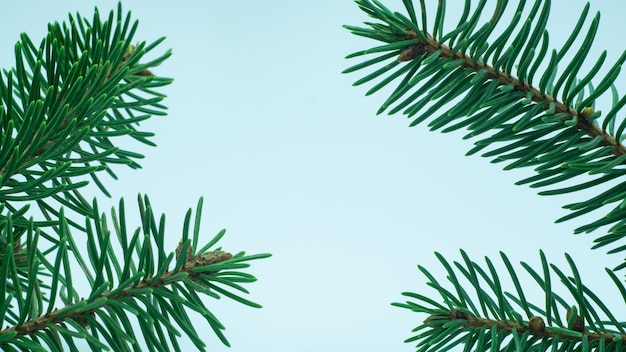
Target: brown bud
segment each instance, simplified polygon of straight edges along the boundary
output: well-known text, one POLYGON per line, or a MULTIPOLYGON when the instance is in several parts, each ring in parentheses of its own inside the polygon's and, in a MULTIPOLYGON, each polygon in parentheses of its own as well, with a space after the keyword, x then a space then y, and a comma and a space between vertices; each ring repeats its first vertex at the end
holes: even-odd
POLYGON ((585 331, 584 320, 581 316, 576 315, 570 328, 569 323, 572 312, 571 309, 567 309, 566 314, 566 318, 568 325, 568 327, 575 331, 579 332, 583 332, 585 331))
POLYGON ((581 332, 581 333, 585 331, 584 321, 582 317, 580 316, 576 316, 573 323, 572 330, 579 332, 581 332))
POLYGON ((528 324, 530 330, 535 333, 541 333, 545 331, 545 324, 542 318, 538 316, 533 316, 530 320, 528 324))
POLYGON ((132 45, 129 45, 126 52, 125 53, 122 59, 122 61, 126 61, 133 55, 136 50, 136 46, 132 45))
POLYGON ((426 49, 422 43, 418 44, 412 45, 402 50, 400 54, 397 59, 398 62, 404 62, 412 60, 417 57, 426 53, 426 49))
POLYGON ((208 252, 201 255, 195 257, 195 266, 207 266, 216 263, 228 260, 232 258, 232 254, 227 252, 219 251, 213 252, 208 252))
POLYGON ((460 319, 468 320, 469 319, 469 315, 466 313, 457 309, 455 311, 451 312, 451 313, 449 316, 451 320, 455 320, 460 319))
MULTIPOLYGON (((179 241, 178 245, 175 251, 176 257, 177 260, 181 254, 183 245, 183 241, 179 241)), ((186 250, 185 255, 186 253, 186 261, 189 262, 192 258, 192 250, 193 250, 191 245, 189 245, 186 250)))
POLYGON ((595 111, 594 110, 592 107, 586 107, 581 111, 580 115, 585 118, 587 118, 593 114, 594 114, 595 111))

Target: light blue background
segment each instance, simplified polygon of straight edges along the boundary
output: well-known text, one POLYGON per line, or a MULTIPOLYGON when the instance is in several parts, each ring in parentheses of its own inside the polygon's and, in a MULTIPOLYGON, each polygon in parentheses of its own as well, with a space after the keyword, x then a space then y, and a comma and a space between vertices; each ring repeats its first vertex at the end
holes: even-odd
MULTIPOLYGON (((151 41, 165 35, 168 39, 157 50, 173 49, 173 56, 153 72, 176 79, 166 90, 169 116, 148 121, 141 126, 156 133, 157 149, 135 144, 134 149, 147 155, 141 171, 115 169, 122 180, 106 182, 114 199, 99 198, 104 210, 115 204, 123 196, 131 209, 139 192, 149 194, 156 210, 167 214, 168 243, 173 251, 178 241, 185 211, 205 196, 203 235, 207 240, 224 227, 228 232, 221 245, 230 252, 273 253, 272 259, 255 262, 250 270, 260 281, 249 286, 251 299, 265 306, 259 311, 225 299, 206 301, 225 326, 232 348, 223 347, 204 322, 197 324, 211 351, 413 351, 413 344, 402 343, 426 316, 389 306, 391 302, 402 301, 401 291, 421 292, 435 297, 415 265, 423 265, 444 281, 444 274, 432 252, 438 251, 451 260, 460 260, 459 248, 463 248, 479 263, 485 255, 500 264, 498 250, 504 251, 514 263, 525 260, 538 270, 540 248, 565 271, 563 252, 569 252, 577 262, 585 280, 607 299, 618 317, 626 317, 625 307, 602 270, 622 262, 623 255, 606 256, 602 250, 590 251, 592 240, 605 233, 571 236, 572 231, 582 220, 556 225, 552 221, 568 213, 559 206, 584 199, 584 194, 561 197, 540 197, 526 187, 515 187, 512 183, 531 174, 531 170, 504 172, 484 158, 463 156, 473 141, 461 141, 462 132, 449 135, 428 132, 422 125, 411 129, 403 116, 374 116, 388 91, 364 98, 365 87, 350 87, 363 73, 343 75, 339 72, 363 59, 344 60, 346 54, 379 44, 354 36, 340 26, 344 24, 357 25, 370 19, 351 1, 323 1, 312 2, 292 1, 160 1, 123 3, 141 23, 135 39, 151 41)), ((36 1, 13 2, 3 7, 0 25, 0 67, 14 66, 13 47, 21 32, 27 32, 36 44, 45 35, 48 21, 62 21, 77 10, 90 19, 95 3, 105 15, 116 5, 111 1, 36 1)), ((612 65, 624 48, 623 18, 626 8, 623 1, 594 1, 591 11, 602 10, 601 28, 587 68, 605 48, 609 53, 606 66, 612 65)), ((550 23, 552 47, 560 47, 577 20, 583 1, 554 1, 550 23)), ((448 2, 448 21, 455 24, 462 9, 462 1, 448 2)), ((529 288, 527 293, 540 305, 543 300, 538 289, 529 288)), ((385 1, 390 8, 404 12, 401 1, 385 1)), ((626 87, 623 74, 617 83, 622 93, 626 87)))

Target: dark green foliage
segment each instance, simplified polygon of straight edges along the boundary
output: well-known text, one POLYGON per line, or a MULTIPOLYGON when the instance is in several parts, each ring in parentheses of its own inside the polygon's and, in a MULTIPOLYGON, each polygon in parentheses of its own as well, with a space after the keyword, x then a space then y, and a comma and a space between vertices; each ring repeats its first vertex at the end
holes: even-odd
MULTIPOLYGON (((520 277, 504 253, 499 253, 509 276, 506 281, 497 274, 494 264, 486 257, 486 268, 471 260, 465 252, 461 251, 462 261, 451 263, 436 252, 437 257, 447 272, 447 285, 436 280, 427 269, 419 266, 419 270, 428 278, 427 284, 442 298, 435 300, 422 294, 407 292, 403 293, 409 300, 404 303, 394 303, 392 305, 428 315, 425 321, 412 331, 418 333, 405 342, 418 341, 418 351, 447 351, 457 344, 464 344, 467 351, 487 351, 495 347, 500 351, 545 351, 555 345, 557 351, 569 351, 575 348, 582 351, 597 350, 621 350, 621 339, 626 338, 624 323, 617 320, 602 300, 583 284, 575 264, 570 257, 566 255, 571 274, 566 274, 553 264, 549 263, 544 254, 540 252, 541 270, 536 272, 529 264, 522 262, 522 267, 544 293, 544 300, 540 302, 531 302, 527 300, 520 284, 520 277), (514 292, 502 289, 505 282, 512 283, 515 288, 514 292), (568 296, 564 297, 556 293, 563 290, 569 292, 568 296)), ((626 302, 626 288, 610 269, 607 273, 613 280, 626 302)))
MULTIPOLYGON (((563 206, 572 212, 556 221, 560 222, 591 213, 598 218, 576 229, 575 233, 607 230, 606 234, 597 238, 594 248, 613 245, 609 253, 623 252, 626 248, 626 184, 621 180, 626 173, 626 149, 623 144, 626 120, 620 117, 626 102, 613 85, 626 58, 626 49, 603 77, 598 77, 607 54, 604 50, 585 73, 582 69, 585 60, 594 60, 591 49, 599 24, 599 13, 589 19, 589 3, 585 6, 579 19, 572 24, 571 34, 561 48, 550 49, 547 25, 551 1, 518 2, 509 23, 501 22, 509 1, 497 0, 488 21, 479 23, 487 2, 483 0, 475 7, 467 0, 460 19, 453 28, 444 29, 446 1, 439 0, 436 7, 421 0, 419 8, 410 0, 403 0, 407 14, 391 11, 377 0, 354 0, 375 22, 365 22, 367 27, 344 26, 354 34, 383 42, 370 49, 350 54, 347 58, 376 55, 347 69, 343 73, 369 69, 354 85, 376 82, 366 96, 385 88, 391 92, 377 113, 404 113, 411 120, 410 127, 425 122, 430 129, 448 132, 466 129, 465 139, 479 137, 467 155, 479 153, 497 163, 505 162, 505 170, 532 166, 536 174, 516 183, 544 189, 538 194, 552 195, 576 192, 596 187, 598 196, 563 206), (602 113, 595 102, 610 89, 613 103, 602 113), (432 6, 435 21, 428 21, 427 6, 432 6), (395 88, 387 87, 396 81, 395 88)), ((404 292, 411 300, 393 305, 429 315, 406 342, 417 341, 417 351, 445 351, 462 344, 465 351, 622 351, 625 323, 618 321, 605 303, 588 287, 584 286, 575 264, 566 253, 571 275, 549 263, 541 251, 541 270, 535 270, 525 262, 521 265, 544 293, 544 302, 530 302, 514 268, 506 256, 500 253, 515 291, 506 291, 496 268, 487 257, 485 266, 479 266, 462 251, 463 262, 450 262, 436 254, 447 273, 448 286, 441 284, 424 267, 418 266, 440 298, 434 299, 424 294, 404 292), (557 285, 569 293, 569 297, 561 297, 557 285)), ((626 287, 613 271, 605 269, 625 300, 617 305, 626 303, 626 287)), ((626 268, 625 262, 612 270, 626 268)))
MULTIPOLYGON (((88 183, 84 176, 90 176, 104 193, 109 195, 97 174, 104 170, 115 177, 110 165, 121 164, 136 168, 141 167, 134 159, 143 158, 141 154, 116 147, 113 142, 116 137, 129 136, 143 143, 154 145, 148 138, 154 134, 138 130, 138 123, 154 115, 163 115, 165 107, 159 103, 165 95, 153 89, 169 84, 171 79, 154 76, 150 71, 170 56, 169 50, 148 63, 141 63, 142 58, 156 47, 164 38, 150 44, 142 42, 132 46, 138 22, 132 21, 128 13, 125 17, 120 5, 116 14, 112 11, 103 22, 97 10, 91 23, 80 15, 70 17, 69 24, 50 23, 48 36, 36 47, 25 33, 15 47, 16 68, 5 72, 0 78, 0 129, 1 133, 0 166, 0 199, 11 212, 16 212, 21 202, 35 200, 43 212, 51 218, 58 216, 58 204, 85 216, 93 213, 89 203, 76 191, 88 183)), ((37 226, 48 225, 44 222, 36 222, 37 226)), ((14 221, 21 221, 14 215, 14 221)), ((81 226, 70 221, 73 226, 81 226)))
MULTIPOLYGON (((424 9, 418 17, 411 0, 404 1, 408 16, 388 9, 376 0, 356 0, 359 7, 378 22, 366 22, 367 27, 344 26, 354 34, 380 41, 386 44, 350 54, 347 58, 373 54, 378 56, 346 69, 345 73, 376 66, 382 66, 355 82, 357 86, 376 79, 381 80, 365 94, 371 94, 397 80, 397 85, 378 112, 396 113, 401 111, 412 119, 411 127, 428 120, 429 129, 450 132, 465 128, 469 131, 464 138, 480 137, 468 155, 481 152, 483 156, 492 157, 494 163, 507 162, 505 169, 533 167, 537 175, 518 181, 534 188, 549 188, 539 194, 548 195, 568 193, 607 184, 623 176, 626 150, 621 143, 626 120, 617 120, 626 100, 612 87, 626 58, 626 50, 603 78, 596 77, 606 57, 606 51, 601 54, 589 72, 581 72, 582 62, 593 57, 589 52, 598 27, 599 14, 588 20, 589 4, 573 27, 571 36, 561 48, 550 50, 546 27, 551 2, 536 0, 529 11, 521 1, 510 24, 499 23, 507 6, 507 1, 498 1, 488 23, 478 24, 479 16, 484 9, 484 0, 474 10, 466 0, 463 15, 456 28, 444 31, 445 0, 439 2, 433 28, 428 28, 424 9), (596 99, 610 89, 613 94, 613 104, 604 118, 596 108, 596 99), (419 54, 408 60, 402 56, 410 46, 420 46, 419 54), (574 178, 577 184, 560 185, 574 178), (582 43, 574 50, 573 45, 577 40, 582 43), (586 173, 593 177, 577 177, 586 173)), ((626 210, 622 205, 626 196, 626 187, 617 184, 594 198, 563 206, 573 212, 556 221, 564 221, 613 204, 613 208, 603 217, 576 229, 576 233, 593 231, 606 225, 611 236, 598 238, 596 247, 608 245, 626 236, 626 210)), ((611 252, 626 249, 623 243, 611 252)), ((422 10, 427 5, 420 0, 422 10)))
MULTIPOLYGON (((176 339, 185 334, 201 351, 206 346, 197 331, 198 326, 192 324, 187 311, 192 310, 201 315, 224 344, 230 344, 221 331, 225 328, 204 304, 197 293, 202 293, 217 299, 222 295, 256 308, 261 306, 238 295, 236 291, 249 293, 241 284, 256 281, 255 277, 239 270, 249 267, 248 261, 270 257, 266 254, 246 256, 244 252, 233 255, 213 247, 226 232, 222 231, 196 252, 194 245, 200 241, 199 222, 202 199, 198 205, 195 224, 191 225, 191 208, 188 212, 182 231, 183 237, 177 248, 164 242, 165 217, 155 218, 149 200, 139 197, 139 203, 142 225, 134 229, 127 224, 124 201, 120 201, 118 212, 112 209, 110 221, 105 214, 98 214, 97 202, 93 204, 94 214, 86 220, 87 252, 82 254, 62 210, 58 224, 59 243, 45 252, 37 248, 40 233, 30 220, 26 234, 28 246, 18 251, 25 262, 15 260, 15 247, 8 244, 0 254, 3 260, 0 275, 0 292, 3 296, 1 326, 10 326, 0 333, 0 346, 7 350, 24 346, 33 351, 59 350, 62 342, 74 347, 77 339, 85 339, 92 349, 122 351, 141 350, 132 320, 139 325, 146 347, 160 349, 166 346, 174 350, 180 350, 176 339), (80 294, 75 285, 77 275, 88 282, 91 291, 80 294)), ((10 214, 6 225, 0 231, 12 244, 14 237, 10 214)))
POLYGON ((139 123, 155 115, 164 115, 165 107, 159 103, 166 96, 157 90, 173 80, 155 75, 151 70, 170 56, 169 50, 146 61, 147 56, 164 38, 153 43, 133 42, 138 23, 118 5, 118 10, 102 20, 97 10, 91 22, 77 14, 64 24, 50 24, 47 37, 36 47, 25 33, 16 45, 16 67, 0 75, 0 321, 0 348, 4 351, 83 351, 87 344, 92 351, 182 351, 178 339, 185 335, 200 350, 205 350, 204 336, 197 332, 201 327, 188 316, 191 311, 204 318, 223 344, 230 345, 223 332, 224 327, 202 301, 201 295, 217 298, 224 296, 252 307, 261 306, 240 296, 249 292, 241 285, 256 281, 254 276, 243 271, 251 260, 266 258, 270 254, 248 255, 242 252, 233 255, 214 247, 224 234, 223 230, 207 243, 200 232, 202 198, 192 224, 191 209, 187 214, 178 244, 165 234, 165 217, 156 218, 148 198, 139 197, 139 220, 134 226, 126 218, 124 202, 120 201, 118 210, 112 210, 110 219, 99 211, 96 201, 88 202, 79 194, 90 176, 104 194, 109 195, 99 177, 104 171, 116 178, 110 166, 118 164, 139 168, 137 161, 143 155, 116 146, 119 137, 128 136, 142 143, 154 145, 149 138, 154 134, 139 129, 139 123), (30 214, 28 208, 34 202, 40 207, 41 214, 30 214))

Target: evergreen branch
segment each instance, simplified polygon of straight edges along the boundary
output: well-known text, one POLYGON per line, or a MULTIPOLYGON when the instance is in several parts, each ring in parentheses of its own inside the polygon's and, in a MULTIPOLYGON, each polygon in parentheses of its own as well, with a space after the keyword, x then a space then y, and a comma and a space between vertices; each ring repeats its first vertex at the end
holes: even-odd
POLYGON ((75 191, 88 183, 80 178, 89 175, 104 193, 109 195, 96 174, 104 170, 116 178, 109 166, 113 164, 123 164, 135 168, 141 167, 134 159, 143 158, 141 154, 116 147, 111 141, 121 136, 129 136, 143 143, 154 145, 148 138, 153 134, 136 129, 137 124, 153 115, 163 115, 165 107, 159 103, 165 96, 153 89, 170 83, 171 79, 154 76, 151 70, 170 56, 169 51, 146 63, 141 62, 164 38, 150 44, 143 42, 131 45, 138 23, 122 12, 120 3, 115 14, 112 10, 107 19, 101 19, 97 8, 91 22, 79 15, 69 17, 69 24, 52 23, 48 27, 48 34, 37 48, 25 33, 16 45, 16 67, 0 76, 0 198, 3 203, 36 200, 48 221, 38 222, 37 226, 46 226, 57 214, 48 215, 48 210, 58 208, 47 203, 52 199, 83 215, 93 213, 90 204, 77 195, 75 191))
MULTIPOLYGON (((499 1, 490 20, 481 26, 478 21, 485 5, 482 1, 472 14, 470 1, 466 1, 462 17, 457 27, 447 32, 442 29, 446 2, 440 0, 432 33, 427 27, 425 4, 421 2, 421 28, 411 0, 403 1, 409 17, 390 10, 376 0, 354 0, 361 9, 381 23, 364 22, 369 28, 344 26, 354 34, 380 41, 386 44, 350 54, 347 59, 372 54, 379 55, 346 69, 345 73, 382 66, 356 81, 355 86, 380 79, 365 95, 372 94, 396 80, 400 82, 379 109, 378 114, 390 109, 389 115, 401 111, 413 120, 410 127, 430 119, 429 129, 450 132, 466 127, 470 132, 463 138, 483 136, 467 154, 482 152, 484 157, 495 157, 493 162, 510 162, 504 169, 535 167, 536 175, 517 182, 535 188, 551 187, 584 174, 593 175, 594 179, 567 186, 541 191, 540 195, 553 195, 573 192, 605 184, 623 176, 626 163, 626 149, 622 142, 626 121, 617 121, 618 112, 626 105, 626 98, 619 95, 613 85, 626 58, 626 50, 599 82, 596 76, 604 62, 606 52, 602 53, 588 73, 581 79, 577 78, 595 37, 599 23, 599 13, 592 19, 587 31, 582 30, 589 11, 587 4, 567 41, 559 50, 554 49, 548 56, 549 35, 546 26, 550 10, 549 2, 535 1, 526 18, 521 17, 526 2, 520 2, 511 23, 496 37, 493 33, 508 3, 499 1), (613 104, 601 124, 597 123, 602 113, 595 108, 596 99, 610 88, 613 93, 613 104), (583 42, 567 63, 568 53, 579 36, 583 42), (559 73, 558 65, 565 65, 563 71, 559 73)), ((607 225, 610 235, 598 238, 594 248, 610 244, 626 236, 626 210, 622 207, 626 194, 626 186, 619 184, 593 198, 564 206, 572 212, 556 221, 563 221, 595 211, 613 203, 618 204, 603 217, 576 229, 575 233, 590 232, 607 225)), ((626 250, 626 244, 611 249, 611 253, 626 250)))
MULTIPOLYGON (((0 292, 3 298, 1 321, 6 328, 0 331, 0 347, 4 349, 18 349, 28 345, 29 350, 62 350, 63 343, 75 347, 76 339, 84 339, 92 348, 119 351, 137 350, 136 325, 132 326, 130 317, 135 315, 147 348, 160 350, 169 345, 177 351, 180 329, 191 339, 199 350, 204 350, 205 345, 186 312, 192 310, 204 317, 223 344, 230 345, 223 333, 224 327, 204 304, 196 291, 217 299, 222 295, 256 308, 262 307, 238 295, 234 291, 249 293, 241 284, 257 281, 255 277, 239 270, 249 267, 250 260, 267 258, 270 254, 246 255, 242 252, 234 255, 218 249, 209 250, 224 234, 223 230, 199 251, 195 252, 190 243, 199 241, 199 218, 194 227, 193 240, 186 234, 174 251, 168 252, 165 248, 164 217, 158 222, 154 218, 148 198, 139 198, 139 205, 143 225, 130 235, 127 231, 124 203, 121 199, 118 212, 113 209, 113 232, 107 228, 109 223, 104 215, 87 217, 87 239, 86 250, 77 248, 67 221, 62 212, 59 221, 60 238, 53 246, 54 250, 46 255, 40 251, 29 251, 25 258, 30 264, 27 271, 19 271, 11 226, 4 227, 3 237, 8 239, 2 253, 0 292), (92 289, 83 299, 74 286, 76 271, 72 266, 73 261, 77 261, 92 289), (110 240, 113 233, 117 237, 122 257, 118 259, 118 251, 110 240), (51 276, 49 287, 39 277, 47 272, 51 276), (46 260, 51 254, 55 254, 53 263, 46 260), (81 253, 88 253, 88 261, 84 260, 81 253), (58 298, 63 303, 60 308, 56 303, 58 298)), ((32 230, 32 220, 29 235, 30 248, 37 248, 37 231, 32 230)), ((94 201, 93 209, 96 213, 99 209, 94 201)), ((190 228, 187 220, 183 233, 190 228)), ((7 217, 10 225, 11 215, 7 217)))
MULTIPOLYGON (((446 351, 461 343, 465 344, 465 350, 484 351, 495 348, 499 350, 523 350, 544 351, 550 349, 562 351, 578 348, 582 351, 622 350, 621 341, 626 338, 625 323, 616 320, 602 301, 584 285, 571 258, 566 254, 573 276, 568 276, 546 260, 544 254, 540 252, 542 265, 545 269, 543 275, 537 273, 525 262, 520 263, 545 293, 544 308, 528 301, 520 289, 518 277, 505 254, 501 252, 502 259, 516 288, 516 293, 503 290, 501 286, 503 282, 494 269, 492 263, 487 259, 488 271, 472 261, 462 249, 463 263, 454 261, 455 270, 442 255, 436 255, 448 273, 447 279, 452 286, 453 291, 439 283, 426 269, 419 267, 428 279, 427 284, 438 292, 442 298, 439 302, 420 294, 408 292, 402 294, 412 300, 392 305, 420 313, 425 313, 429 315, 413 332, 420 332, 404 342, 417 342, 418 351, 446 351), (565 288, 570 292, 571 298, 563 299, 551 283, 551 272, 556 274, 565 288), (465 291, 469 287, 477 292, 472 296, 465 291), (595 308, 600 308, 605 315, 600 315, 595 308)), ((625 293, 625 287, 610 270, 606 269, 620 291, 625 293)))

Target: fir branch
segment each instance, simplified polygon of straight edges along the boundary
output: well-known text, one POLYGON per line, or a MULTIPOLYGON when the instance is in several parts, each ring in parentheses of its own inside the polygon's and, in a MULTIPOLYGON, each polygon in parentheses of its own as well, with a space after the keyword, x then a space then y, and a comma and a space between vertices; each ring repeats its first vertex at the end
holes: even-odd
POLYGON ((65 206, 83 215, 92 213, 89 204, 75 191, 88 184, 86 180, 75 181, 82 176, 90 176, 105 195, 110 195, 97 175, 104 170, 116 179, 110 165, 121 164, 136 168, 141 167, 135 160, 144 155, 117 147, 111 141, 125 135, 144 143, 154 145, 148 138, 153 134, 137 130, 136 125, 153 115, 164 115, 163 94, 152 89, 171 83, 171 79, 155 76, 150 70, 172 55, 169 51, 146 63, 142 62, 150 51, 162 42, 162 38, 150 44, 143 42, 131 45, 138 23, 131 21, 130 14, 125 15, 119 3, 116 13, 111 11, 106 19, 101 19, 97 8, 91 22, 79 14, 70 18, 69 24, 50 24, 48 34, 37 48, 25 33, 16 46, 16 67, 0 77, 0 200, 13 212, 19 208, 12 203, 36 201, 47 220, 36 224, 47 227, 58 214, 58 206, 48 203, 52 201, 65 206))
MULTIPOLYGON (((593 175, 592 181, 577 179, 575 184, 541 191, 540 195, 554 195, 574 192, 606 184, 625 175, 626 149, 622 143, 626 120, 616 121, 618 114, 626 105, 626 98, 619 95, 613 85, 626 59, 625 50, 603 78, 596 78, 606 56, 604 51, 582 80, 577 76, 589 52, 599 25, 599 13, 595 15, 586 32, 582 29, 589 11, 589 3, 585 6, 566 43, 558 50, 554 49, 549 53, 547 23, 550 10, 550 2, 535 1, 526 19, 521 18, 526 2, 520 2, 510 23, 497 35, 494 31, 508 3, 498 1, 490 20, 481 26, 478 21, 485 7, 482 1, 472 14, 471 1, 466 1, 464 11, 457 27, 445 32, 443 28, 445 1, 438 4, 434 28, 427 28, 425 3, 421 1, 421 23, 411 0, 403 0, 408 16, 390 10, 376 0, 355 0, 359 7, 378 22, 364 22, 369 28, 344 26, 354 34, 379 41, 385 44, 350 54, 347 59, 372 54, 379 56, 343 70, 347 73, 382 66, 353 83, 357 85, 380 79, 365 95, 373 94, 394 81, 400 81, 378 111, 393 114, 401 111, 412 119, 411 127, 430 119, 429 129, 450 132, 465 128, 470 131, 463 138, 483 136, 466 155, 482 152, 484 157, 494 157, 493 163, 508 162, 504 170, 533 166, 537 174, 516 182, 533 188, 554 187, 584 174, 593 175), (610 88, 613 94, 613 102, 609 112, 599 124, 602 113, 595 106, 597 98, 610 88), (563 62, 577 37, 582 37, 580 47, 572 54, 569 62, 563 62), (539 75, 538 83, 533 85, 533 78, 539 75), (566 66, 559 72, 559 64, 566 66)), ((557 220, 557 223, 587 214, 615 203, 602 217, 576 229, 575 233, 590 232, 609 225, 608 235, 597 238, 595 248, 621 241, 626 237, 626 210, 622 207, 626 194, 626 188, 619 184, 592 198, 563 206, 573 212, 557 220)), ((612 248, 609 253, 625 251, 626 244, 612 248)), ((625 262, 614 269, 626 267, 625 262)))
POLYGON ((450 311, 433 314, 424 320, 424 324, 433 329, 446 329, 452 326, 459 326, 467 332, 484 329, 487 330, 495 329, 498 333, 502 332, 506 335, 511 335, 514 330, 519 334, 525 334, 528 332, 529 339, 548 339, 560 341, 569 341, 580 342, 586 336, 587 341, 592 344, 599 344, 605 341, 616 341, 626 339, 626 334, 616 334, 605 332, 594 332, 586 331, 584 326, 583 319, 579 316, 574 317, 574 322, 569 328, 546 326, 542 317, 534 316, 527 321, 519 322, 520 321, 500 320, 492 319, 484 317, 475 317, 469 314, 459 310, 450 311))
POLYGON ((136 169, 141 154, 114 146, 113 139, 126 135, 151 146, 151 133, 138 130, 138 124, 154 115, 164 115, 165 106, 159 104, 166 95, 154 90, 170 83, 172 79, 156 76, 151 70, 170 56, 170 50, 145 63, 144 59, 164 38, 149 44, 142 42, 131 45, 138 23, 118 5, 117 12, 111 11, 107 18, 101 18, 97 8, 91 21, 79 15, 69 17, 69 23, 49 25, 47 35, 38 49, 24 33, 16 46, 16 67, 0 75, 0 324, 0 347, 4 350, 54 351, 67 349, 78 351, 76 341, 84 340, 93 350, 137 351, 139 347, 136 330, 142 333, 145 347, 149 350, 181 349, 176 340, 184 334, 202 351, 206 346, 187 312, 194 311, 205 319, 222 343, 228 345, 223 325, 204 304, 200 294, 216 298, 224 296, 255 308, 262 306, 238 295, 250 293, 243 285, 257 280, 254 276, 243 271, 251 260, 267 258, 269 254, 246 255, 244 251, 233 255, 213 246, 225 235, 223 230, 199 249, 202 198, 192 227, 190 208, 183 224, 182 239, 175 251, 166 251, 164 215, 157 222, 148 198, 139 196, 140 226, 132 233, 127 232, 124 202, 120 200, 119 211, 112 210, 112 227, 105 214, 100 214, 96 200, 90 205, 78 191, 89 182, 79 179, 89 174, 105 195, 109 195, 97 174, 103 170, 116 178, 109 165, 124 164, 136 169), (17 204, 32 201, 38 204, 46 220, 28 219, 29 205, 17 204), (81 273, 89 284, 89 292, 83 297, 75 285, 75 277, 81 273), (86 247, 77 246, 71 228, 86 236, 86 247), (83 216, 84 226, 66 216, 67 210, 83 216), (54 235, 45 232, 43 228, 53 228, 54 235))
MULTIPOLYGON (((201 351, 206 345, 189 318, 187 310, 195 311, 205 318, 217 336, 224 344, 230 345, 223 332, 224 326, 203 303, 198 293, 214 298, 226 297, 255 308, 262 306, 240 296, 235 292, 250 293, 241 284, 256 282, 255 276, 241 271, 249 267, 248 261, 270 257, 269 254, 246 255, 242 252, 233 255, 218 248, 210 249, 225 235, 223 230, 197 251, 190 245, 199 241, 200 210, 202 199, 198 203, 196 222, 193 227, 193 238, 189 237, 191 210, 189 210, 183 228, 183 237, 174 251, 168 253, 165 248, 164 218, 156 222, 148 197, 139 197, 139 207, 142 226, 128 236, 124 201, 120 201, 119 210, 112 209, 114 238, 105 214, 87 217, 87 238, 86 249, 78 248, 66 219, 60 211, 59 239, 44 253, 38 247, 39 232, 35 231, 32 219, 27 236, 29 245, 27 255, 26 270, 18 271, 23 265, 16 260, 12 227, 5 227, 0 237, 9 239, 0 256, 0 293, 5 300, 0 307, 4 312, 0 317, 0 323, 7 327, 0 332, 0 347, 7 348, 28 345, 31 350, 42 350, 43 343, 37 340, 48 333, 60 342, 61 337, 72 347, 77 339, 85 339, 89 343, 110 347, 116 350, 129 350, 129 345, 136 345, 135 328, 129 324, 133 315, 141 328, 147 347, 176 345, 182 330, 201 351), (72 260, 76 261, 90 285, 90 292, 83 298, 74 286, 75 276, 80 274, 72 260), (170 335, 161 337, 159 331, 165 327, 170 335), (100 336, 117 336, 103 341, 100 336), (118 238, 119 248, 110 241, 118 238), (56 304, 60 299, 62 306, 56 304)), ((47 347, 53 350, 59 349, 46 342, 47 347)), ((97 201, 93 203, 94 212, 98 211, 97 201)))
MULTIPOLYGON (((617 321, 599 297, 583 284, 573 261, 566 254, 573 276, 567 276, 554 265, 547 262, 544 253, 540 252, 543 274, 539 274, 523 261, 522 266, 544 292, 545 300, 540 304, 533 304, 526 299, 519 285, 518 275, 505 254, 501 252, 501 257, 516 288, 516 293, 503 290, 503 278, 496 271, 490 260, 486 258, 487 270, 472 260, 461 250, 463 261, 450 263, 438 253, 437 257, 447 272, 447 279, 452 289, 439 282, 424 267, 418 267, 428 279, 427 284, 441 296, 441 300, 437 301, 422 294, 410 292, 402 294, 411 299, 403 303, 392 303, 393 306, 408 309, 414 312, 429 314, 423 323, 413 330, 418 333, 405 342, 417 341, 419 350, 445 351, 460 343, 466 344, 466 349, 481 351, 498 346, 506 345, 504 350, 546 350, 549 346, 560 351, 576 345, 587 344, 583 351, 609 349, 621 350, 621 340, 626 339, 625 323, 617 321), (571 298, 561 297, 551 278, 551 272, 557 274, 562 285, 570 291, 571 298), (465 287, 472 288, 477 292, 472 296, 465 287), (567 302, 575 302, 574 306, 567 302)), ((606 269, 621 293, 626 292, 623 282, 618 281, 610 269, 606 269)))
POLYGON ((600 137, 602 141, 600 144, 612 147, 611 151, 614 155, 619 156, 626 154, 626 147, 622 144, 617 142, 615 138, 595 124, 590 118, 594 113, 594 109, 590 107, 585 107, 579 112, 559 101, 549 94, 544 94, 527 82, 523 82, 504 70, 497 70, 492 66, 467 54, 449 47, 436 40, 428 34, 419 35, 411 29, 406 29, 410 34, 405 39, 419 41, 419 43, 403 48, 397 56, 397 62, 411 61, 421 56, 427 57, 437 52, 438 59, 448 62, 453 62, 464 69, 476 73, 480 72, 488 80, 500 82, 497 85, 512 87, 511 91, 521 92, 526 99, 542 105, 543 111, 550 110, 551 114, 561 116, 559 120, 564 123, 568 121, 576 121, 575 126, 591 138, 600 137), (428 41, 422 42, 420 37, 426 37, 428 41))
POLYGON ((148 292, 158 293, 160 288, 181 283, 188 279, 195 282, 204 275, 213 275, 217 273, 210 265, 230 260, 234 256, 226 252, 220 251, 216 252, 208 252, 188 259, 183 267, 176 271, 168 271, 158 277, 141 280, 135 283, 130 282, 126 285, 117 287, 113 290, 104 292, 98 296, 87 299, 81 299, 78 303, 69 304, 62 308, 58 308, 49 313, 28 320, 18 326, 8 327, 0 331, 0 336, 8 334, 15 336, 29 335, 48 328, 48 324, 61 324, 69 320, 81 322, 83 326, 88 327, 85 316, 88 315, 94 317, 97 310, 105 309, 113 304, 109 301, 122 301, 126 299, 134 299, 139 295, 143 295, 148 292))

